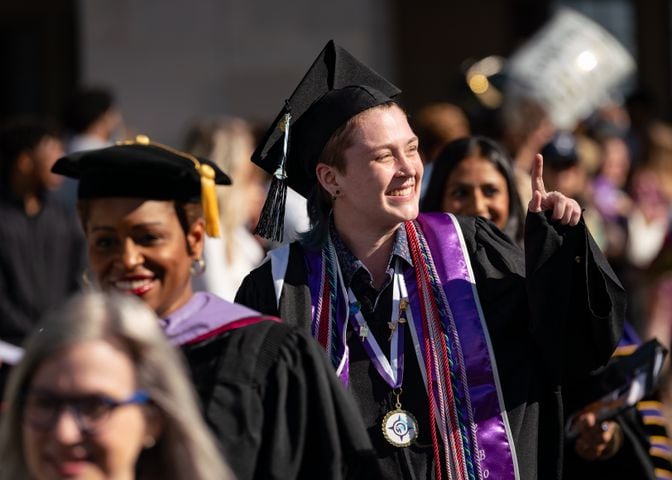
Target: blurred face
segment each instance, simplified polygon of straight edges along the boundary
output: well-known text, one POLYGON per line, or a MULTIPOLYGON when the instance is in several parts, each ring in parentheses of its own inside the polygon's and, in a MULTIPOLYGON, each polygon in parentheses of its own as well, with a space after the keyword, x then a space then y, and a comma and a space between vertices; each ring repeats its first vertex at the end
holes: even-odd
POLYGON ((49 189, 54 189, 62 183, 63 177, 51 172, 51 168, 56 161, 64 155, 63 144, 59 139, 52 137, 45 137, 31 152, 34 163, 36 181, 44 188, 49 189))
POLYGON ((630 158, 627 145, 622 139, 614 137, 607 140, 603 145, 602 174, 610 180, 615 186, 622 187, 625 185, 630 166, 630 158))
POLYGON ((580 198, 584 197, 586 185, 586 172, 581 166, 577 165, 560 170, 548 169, 545 164, 543 175, 545 186, 547 191, 558 191, 571 198, 580 198))
POLYGON ((499 229, 503 230, 508 220, 509 212, 509 197, 505 177, 499 172, 494 164, 486 159, 478 157, 467 157, 452 171, 446 182, 442 204, 442 209, 447 212, 470 216, 480 216, 490 220, 497 225, 499 229))
POLYGON ((644 169, 638 169, 633 177, 631 188, 632 196, 636 203, 638 208, 643 214, 647 221, 652 221, 656 219, 667 218, 669 209, 669 201, 664 192, 660 177, 655 170, 644 169))
POLYGON ((201 256, 204 237, 203 221, 194 222, 186 238, 178 218, 172 201, 157 201, 129 198, 100 198, 91 200, 86 221, 86 232, 90 267, 103 290, 114 289, 140 297, 162 318, 184 305, 192 297, 191 276, 190 269, 193 261, 201 256), (188 243, 192 253, 188 253, 188 243))
POLYGON ((338 189, 339 193, 334 202, 334 214, 337 227, 346 224, 355 231, 382 231, 394 228, 401 222, 414 219, 418 215, 419 193, 423 168, 422 162, 418 152, 418 139, 409 126, 405 113, 398 107, 394 106, 390 108, 373 108, 362 113, 352 135, 352 145, 344 151, 344 173, 332 168, 332 182, 323 182, 332 194, 338 189))
POLYGON ((29 421, 50 405, 44 401, 34 399, 55 398, 79 399, 79 404, 84 405, 84 399, 96 398, 101 395, 119 401, 129 399, 137 389, 133 364, 127 354, 106 341, 96 340, 77 344, 59 352, 45 361, 37 370, 28 390, 24 407, 23 448, 31 477, 37 480, 66 479, 132 479, 137 458, 146 442, 157 434, 156 420, 150 420, 144 406, 137 404, 123 405, 111 410, 97 421, 93 432, 80 428, 73 410, 67 407, 54 409, 53 424, 50 428, 37 428, 29 421))

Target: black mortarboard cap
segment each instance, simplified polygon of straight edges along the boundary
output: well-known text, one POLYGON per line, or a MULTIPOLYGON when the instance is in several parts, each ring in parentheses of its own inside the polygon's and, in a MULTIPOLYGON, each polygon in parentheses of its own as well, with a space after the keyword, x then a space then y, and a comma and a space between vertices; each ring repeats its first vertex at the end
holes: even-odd
POLYGON ((159 144, 150 142, 146 136, 138 136, 134 142, 122 142, 116 145, 100 149, 77 152, 61 158, 52 166, 52 172, 79 180, 78 195, 79 199, 110 197, 132 197, 159 200, 171 200, 189 202, 202 202, 209 236, 217 236, 219 231, 216 198, 214 190, 215 184, 224 185, 232 184, 230 178, 211 161, 159 144))
MULTIPOLYGON (((388 102, 402 91, 397 87, 360 62, 331 39, 325 46, 285 104, 253 154, 252 161, 305 197, 316 182, 315 167, 320 155, 331 135, 351 118, 368 109, 388 102)), ((265 214, 284 217, 284 207, 274 210, 265 207, 260 223, 264 221, 265 214)), ((282 217, 265 220, 282 222, 282 217)), ((271 192, 269 200, 273 197, 271 192)))

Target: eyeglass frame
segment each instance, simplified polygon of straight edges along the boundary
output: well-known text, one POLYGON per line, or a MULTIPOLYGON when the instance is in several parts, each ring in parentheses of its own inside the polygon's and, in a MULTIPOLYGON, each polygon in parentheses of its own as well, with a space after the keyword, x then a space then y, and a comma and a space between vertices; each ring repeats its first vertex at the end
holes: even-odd
POLYGON ((118 400, 103 394, 97 394, 77 396, 69 396, 59 395, 52 392, 37 390, 32 391, 28 391, 21 395, 22 401, 22 422, 31 428, 38 431, 48 431, 57 423, 65 408, 69 411, 81 432, 87 434, 93 434, 97 429, 117 408, 129 405, 144 405, 151 402, 151 397, 145 390, 137 390, 129 397, 122 400, 118 400), (52 400, 56 405, 51 412, 51 416, 47 421, 43 422, 32 420, 26 414, 27 409, 26 400, 32 395, 52 400), (90 420, 92 425, 87 425, 78 406, 72 402, 80 401, 85 398, 95 398, 101 401, 101 405, 105 406, 104 411, 95 418, 90 420))

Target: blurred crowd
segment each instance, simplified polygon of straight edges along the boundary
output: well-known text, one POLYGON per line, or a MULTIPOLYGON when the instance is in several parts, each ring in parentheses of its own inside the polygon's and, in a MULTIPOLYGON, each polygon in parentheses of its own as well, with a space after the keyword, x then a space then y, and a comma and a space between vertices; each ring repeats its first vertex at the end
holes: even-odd
MULTIPOLYGON (((448 103, 439 101, 406 113, 417 137, 424 170, 421 206, 422 211, 443 211, 486 218, 522 247, 525 216, 532 194, 530 176, 536 154, 543 155, 543 181, 547 192, 559 192, 578 201, 583 211, 583 219, 626 289, 628 300, 627 321, 641 341, 655 338, 668 349, 672 343, 672 126, 646 91, 637 91, 623 97, 614 96, 571 128, 558 129, 538 104, 518 103, 519 112, 505 112, 475 103, 473 98, 448 103), (526 121, 510 121, 516 115, 526 121)), ((104 88, 82 88, 68 103, 65 117, 59 121, 30 117, 4 119, 0 135, 0 340, 21 346, 45 315, 93 282, 85 238, 77 213, 77 181, 51 173, 51 167, 63 155, 103 148, 133 138, 147 126, 125 124, 112 90, 104 88)), ((219 189, 217 199, 221 237, 205 239, 203 258, 207 268, 193 279, 194 290, 213 293, 232 302, 245 276, 263 260, 267 252, 278 245, 254 234, 272 176, 249 161, 266 126, 222 112, 222 116, 185 120, 184 142, 179 148, 199 158, 208 158, 232 179, 232 187, 219 189)), ((310 226, 304 198, 290 190, 286 207, 284 243, 295 239, 310 226)), ((666 364, 656 399, 660 399, 668 428, 672 428, 672 369, 666 364)), ((209 457, 212 440, 198 435, 195 441, 205 446, 207 459, 222 476, 231 475, 224 466, 209 457)), ((145 447, 167 433, 165 427, 136 440, 145 447)), ((20 395, 20 378, 10 384, 10 395, 20 395)), ((38 396, 32 413, 36 422, 41 423, 38 396)), ((37 366, 47 354, 39 351, 30 358, 37 366)), ((0 448, 6 448, 11 429, 0 438, 0 448)), ((84 307, 72 304, 66 315, 86 316, 71 309, 84 307)), ((188 395, 186 416, 191 415, 193 399, 188 395)), ((189 470, 199 470, 190 462, 184 478, 191 478, 189 470)), ((172 414, 163 416, 165 423, 176 422, 172 414)), ((10 367, 4 361, 3 384, 10 367)), ((80 425, 88 419, 87 415, 77 415, 80 425)), ((39 339, 30 344, 45 350, 39 339)), ((150 386, 140 384, 141 390, 152 392, 150 386)), ((19 415, 14 406, 5 413, 19 415)), ((159 453, 169 459, 170 449, 159 453)), ((22 472, 21 467, 12 464, 13 471, 22 472)), ((58 399, 66 404, 73 399, 58 399)))

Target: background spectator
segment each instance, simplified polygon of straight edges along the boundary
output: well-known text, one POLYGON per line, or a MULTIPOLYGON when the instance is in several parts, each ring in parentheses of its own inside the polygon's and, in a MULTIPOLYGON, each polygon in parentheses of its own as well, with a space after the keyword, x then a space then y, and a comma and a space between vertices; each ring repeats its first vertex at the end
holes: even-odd
POLYGON ((90 87, 77 90, 66 106, 64 125, 69 134, 67 149, 68 153, 105 147, 110 146, 115 138, 119 135, 122 124, 122 115, 116 104, 116 100, 111 90, 100 87, 90 87))
POLYGON ((85 262, 84 240, 77 219, 57 200, 49 193, 63 178, 50 172, 51 167, 63 153, 61 138, 55 130, 37 119, 20 119, 0 127, 0 339, 17 344, 21 343, 44 312, 78 289, 85 262))
POLYGON ((194 289, 210 291, 227 300, 232 301, 243 277, 263 259, 264 253, 262 246, 250 231, 256 223, 265 197, 265 172, 249 161, 255 146, 251 126, 241 118, 223 118, 196 122, 189 131, 186 142, 186 150, 197 156, 208 158, 215 162, 232 179, 232 185, 227 188, 218 189, 217 195, 220 218, 221 238, 206 238, 204 254, 208 267, 202 275, 194 279, 194 289))
POLYGON ((409 121, 419 140, 419 151, 424 164, 424 174, 421 195, 424 195, 433 166, 433 162, 444 146, 453 140, 468 136, 470 132, 469 121, 462 109, 456 105, 443 102, 427 104, 419 110, 416 114, 410 117, 409 121))
POLYGON ((487 137, 475 136, 456 140, 445 146, 436 159, 426 194, 421 203, 421 212, 442 211, 471 216, 479 216, 489 219, 518 243, 522 243, 524 222, 524 210, 517 192, 515 179, 509 157, 501 146, 487 137))

